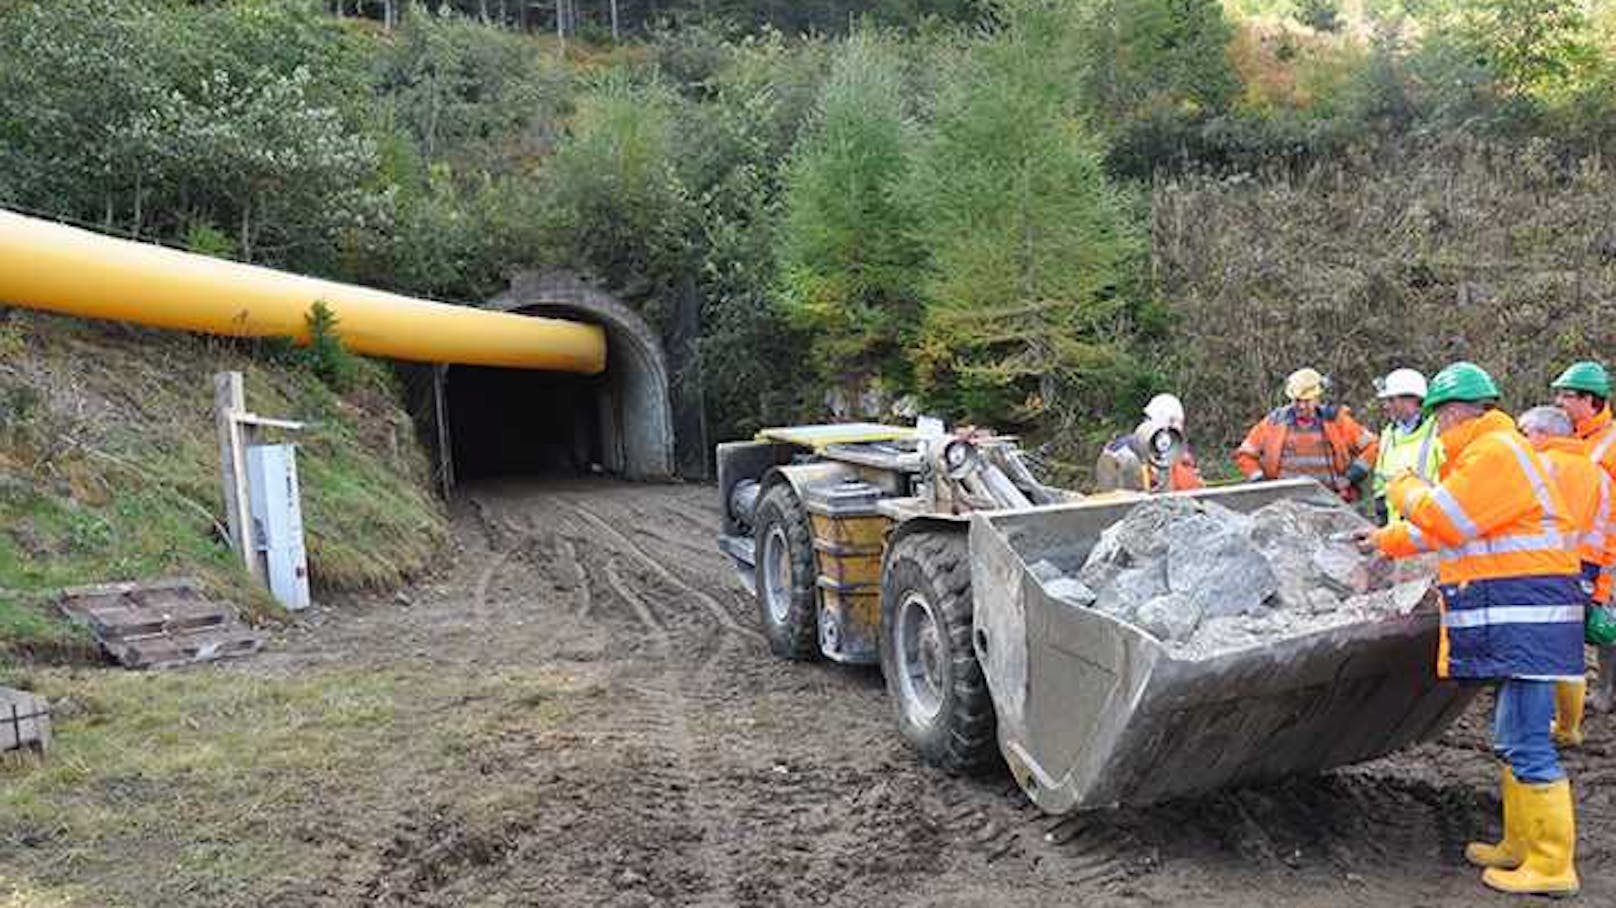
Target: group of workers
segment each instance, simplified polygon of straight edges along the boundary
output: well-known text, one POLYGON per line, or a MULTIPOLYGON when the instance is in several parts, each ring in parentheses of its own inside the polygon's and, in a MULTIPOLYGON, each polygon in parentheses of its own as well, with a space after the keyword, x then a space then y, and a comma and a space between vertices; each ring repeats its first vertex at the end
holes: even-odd
MULTIPOLYGON (((1314 369, 1297 370, 1284 383, 1288 404, 1273 411, 1251 429, 1233 457, 1248 482, 1300 477, 1315 479, 1351 503, 1366 484, 1382 526, 1357 534, 1360 549, 1395 559, 1435 554, 1443 613, 1436 668, 1440 677, 1498 684, 1492 746, 1502 761, 1503 838, 1497 843, 1471 843, 1465 856, 1484 869, 1483 883, 1502 892, 1565 895, 1578 891, 1572 792, 1555 748, 1580 745, 1585 686, 1584 643, 1610 643, 1610 613, 1599 607, 1610 602, 1616 541, 1611 489, 1616 485, 1616 423, 1612 423, 1610 374, 1599 362, 1575 362, 1552 383, 1554 405, 1529 408, 1516 419, 1498 409, 1500 390, 1485 369, 1457 361, 1427 380, 1414 369, 1397 369, 1375 383, 1388 423, 1378 437, 1358 423, 1347 408, 1328 403, 1328 382, 1314 369)), ((1184 412, 1178 399, 1165 394, 1152 401, 1137 432, 1107 446, 1101 469, 1130 454, 1141 462, 1145 489, 1186 490, 1203 485, 1183 439, 1184 412)), ((1601 681, 1594 705, 1610 709, 1615 649, 1601 648, 1601 681)))

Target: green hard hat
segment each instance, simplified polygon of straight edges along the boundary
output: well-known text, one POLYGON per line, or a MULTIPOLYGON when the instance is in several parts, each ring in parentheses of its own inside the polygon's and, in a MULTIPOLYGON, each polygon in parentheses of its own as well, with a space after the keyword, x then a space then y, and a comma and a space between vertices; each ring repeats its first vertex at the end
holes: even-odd
POLYGON ((1602 398, 1610 398, 1612 387, 1608 372, 1602 364, 1591 361, 1582 361, 1570 365, 1550 386, 1557 390, 1567 390, 1587 392, 1602 398))
POLYGON ((1427 415, 1443 404, 1456 401, 1473 402, 1498 398, 1500 393, 1494 381, 1486 371, 1473 363, 1461 361, 1448 365, 1436 374, 1431 381, 1423 405, 1423 410, 1427 415))

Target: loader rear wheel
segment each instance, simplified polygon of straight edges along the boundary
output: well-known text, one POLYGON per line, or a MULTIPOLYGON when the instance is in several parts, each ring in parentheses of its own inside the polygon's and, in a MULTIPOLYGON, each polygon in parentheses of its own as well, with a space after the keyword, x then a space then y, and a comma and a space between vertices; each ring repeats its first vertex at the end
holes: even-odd
POLYGON ((967 540, 962 532, 915 532, 896 541, 889 556, 882 591, 882 666, 902 734, 927 762, 951 772, 977 773, 996 764, 995 715, 985 678, 972 646, 973 611, 967 540))
POLYGON ((812 660, 819 656, 816 578, 817 574, 809 518, 800 500, 789 486, 781 484, 769 490, 758 504, 755 535, 756 569, 756 595, 763 627, 772 652, 779 657, 795 660, 812 660))

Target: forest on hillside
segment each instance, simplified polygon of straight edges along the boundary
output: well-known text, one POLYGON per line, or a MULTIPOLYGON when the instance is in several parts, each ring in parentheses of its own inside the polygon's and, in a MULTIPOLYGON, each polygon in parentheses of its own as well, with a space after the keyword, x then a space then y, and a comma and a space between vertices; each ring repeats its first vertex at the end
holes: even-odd
MULTIPOLYGON (((430 13, 454 12, 482 23, 596 41, 640 36, 673 22, 723 22, 734 28, 752 29, 770 27, 789 33, 820 32, 844 32, 860 18, 898 27, 912 26, 930 17, 963 21, 976 15, 977 0, 878 0, 874 3, 851 0, 420 0, 419 6, 430 13)), ((370 18, 386 26, 401 23, 409 8, 410 0, 332 0, 327 4, 334 15, 370 18)))
POLYGON ((1612 181, 1601 156, 1616 130, 1616 3, 1600 0, 901 0, 876 4, 622 0, 379 2, 375 0, 11 0, 0 16, 0 205, 199 251, 459 302, 486 299, 518 269, 566 267, 587 275, 644 312, 669 340, 681 393, 699 401, 714 442, 787 420, 824 417, 834 400, 882 409, 897 401, 1031 435, 1051 462, 1078 470, 1154 389, 1184 389, 1196 431, 1215 449, 1272 403, 1280 376, 1306 359, 1332 372, 1355 404, 1368 394, 1368 377, 1406 360, 1431 370, 1442 356, 1469 355, 1529 388, 1560 357, 1608 350, 1616 295, 1616 224, 1607 213, 1612 181))

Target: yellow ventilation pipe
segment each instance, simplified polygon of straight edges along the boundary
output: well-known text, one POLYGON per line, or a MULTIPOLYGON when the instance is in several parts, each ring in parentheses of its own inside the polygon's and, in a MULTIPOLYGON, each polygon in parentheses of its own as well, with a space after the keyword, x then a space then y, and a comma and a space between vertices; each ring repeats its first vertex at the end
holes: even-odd
POLYGON ((307 338, 306 317, 314 301, 323 301, 338 318, 336 329, 346 347, 358 353, 401 360, 506 367, 597 374, 605 368, 606 344, 601 327, 558 319, 529 317, 428 301, 120 239, 0 210, 0 303, 73 315, 226 336, 307 338))

